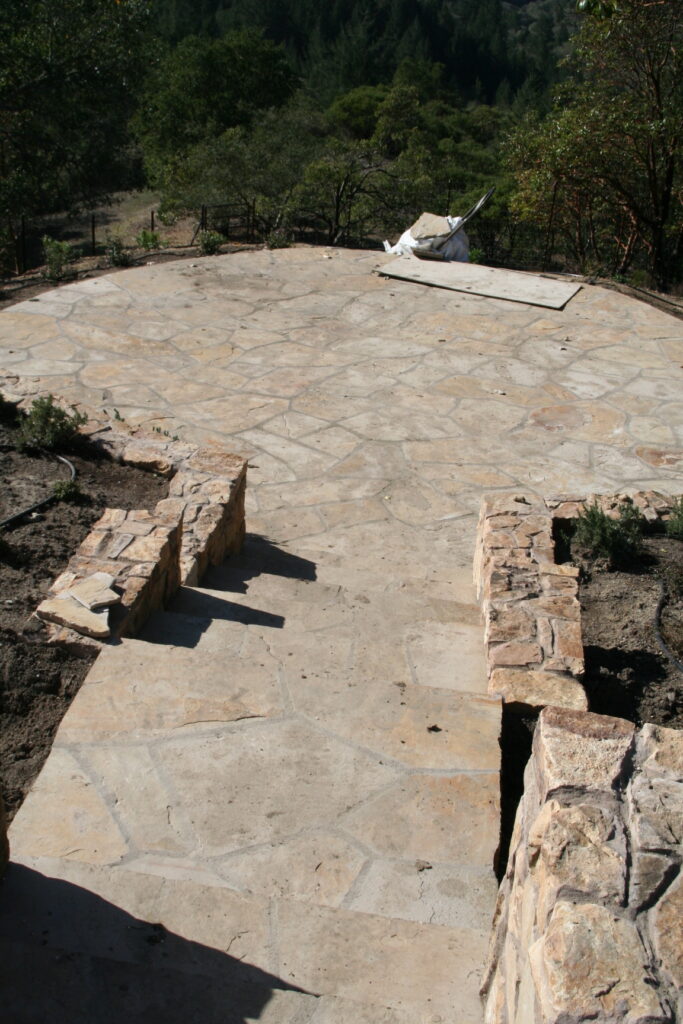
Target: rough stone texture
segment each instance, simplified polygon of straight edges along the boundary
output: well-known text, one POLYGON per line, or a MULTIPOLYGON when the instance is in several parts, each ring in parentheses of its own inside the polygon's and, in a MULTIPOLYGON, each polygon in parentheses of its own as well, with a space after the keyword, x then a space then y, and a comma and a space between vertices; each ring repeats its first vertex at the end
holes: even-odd
POLYGON ((579 681, 584 669, 578 596, 578 571, 571 566, 555 565, 551 515, 544 501, 522 495, 502 495, 484 499, 481 506, 474 566, 475 582, 483 608, 490 694, 500 694, 506 704, 518 710, 533 709, 550 704, 577 709, 587 709, 585 695, 579 681))
POLYGON ((507 870, 499 892, 483 991, 487 1024, 579 1024, 586 1021, 656 1024, 681 1020, 683 907, 681 883, 683 802, 683 733, 648 725, 637 731, 629 722, 550 706, 541 712, 525 777, 525 791, 517 813, 507 870))
MULTIPOLYGON (((134 635, 155 609, 161 608, 176 591, 180 583, 180 558, 182 531, 182 513, 173 517, 166 508, 152 513, 139 510, 128 511, 107 509, 69 561, 67 568, 53 583, 50 597, 37 608, 37 615, 46 621, 59 624, 68 630, 99 640, 134 635), (106 566, 113 583, 118 602, 102 612, 90 611, 70 595, 96 572, 106 566), (149 531, 145 536, 135 532, 141 524, 149 531)), ((62 638, 60 631, 53 631, 52 642, 60 642, 62 638)))
POLYGON ((70 587, 65 594, 73 598, 85 607, 91 610, 96 610, 108 607, 120 601, 120 595, 111 589, 115 579, 111 574, 96 572, 70 587))
POLYGON ((527 711, 550 705, 576 710, 589 710, 581 681, 584 671, 577 568, 568 564, 554 564, 553 519, 575 519, 586 506, 595 502, 609 515, 617 517, 619 506, 628 496, 650 522, 670 516, 672 498, 654 491, 643 491, 630 495, 590 495, 583 499, 563 497, 544 499, 517 493, 484 497, 480 511, 474 562, 474 578, 485 619, 485 638, 490 694, 501 696, 506 706, 515 711, 527 711))
MULTIPOLYGON (((119 420, 112 421, 86 405, 87 423, 80 431, 115 460, 171 478, 168 498, 157 503, 154 511, 107 509, 51 588, 50 597, 35 611, 40 619, 63 628, 50 630, 50 641, 77 649, 98 646, 98 641, 136 634, 153 611, 163 606, 181 584, 197 584, 209 565, 217 565, 242 547, 245 531, 246 460, 230 453, 214 442, 201 446, 146 437, 144 431, 128 428, 119 420), (117 605, 111 614, 97 610, 117 605)), ((3 386, 2 396, 28 407, 38 392, 34 382, 13 377, 11 387, 3 386)))
POLYGON ((109 616, 108 610, 100 611, 92 611, 67 594, 59 594, 45 600, 39 605, 36 611, 37 616, 45 621, 67 627, 77 632, 96 639, 107 639, 111 634, 108 620, 109 616))

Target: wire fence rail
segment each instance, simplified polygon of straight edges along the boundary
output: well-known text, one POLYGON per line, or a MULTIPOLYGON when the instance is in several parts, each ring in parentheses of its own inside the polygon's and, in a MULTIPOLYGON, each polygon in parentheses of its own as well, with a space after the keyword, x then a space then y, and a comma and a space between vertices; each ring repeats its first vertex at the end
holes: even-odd
MULTIPOLYGON (((78 215, 56 214, 39 217, 20 217, 13 231, 0 238, 0 277, 5 280, 37 270, 46 264, 45 236, 69 247, 69 259, 80 261, 107 261, 112 265, 127 265, 150 252, 166 249, 181 250, 202 245, 204 234, 221 236, 215 244, 226 243, 284 245, 294 243, 375 249, 382 249, 382 235, 375 226, 357 222, 340 229, 314 215, 300 216, 275 232, 271 231, 254 202, 229 202, 221 204, 204 204, 199 209, 177 217, 162 216, 155 207, 145 213, 145 224, 139 218, 137 234, 122 237, 115 211, 89 211, 78 215)), ((565 257, 553 253, 553 245, 547 234, 531 225, 521 225, 508 220, 484 220, 476 217, 467 225, 473 258, 488 265, 525 270, 574 270, 565 257)))

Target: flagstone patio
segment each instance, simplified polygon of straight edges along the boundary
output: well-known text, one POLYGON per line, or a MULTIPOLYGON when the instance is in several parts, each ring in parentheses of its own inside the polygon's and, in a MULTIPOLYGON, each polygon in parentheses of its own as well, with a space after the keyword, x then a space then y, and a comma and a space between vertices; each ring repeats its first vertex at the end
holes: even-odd
POLYGON ((5 984, 17 1020, 40 1020, 43 1004, 52 1021, 250 1021, 297 1024, 480 1024, 479 984, 496 890, 494 863, 498 840, 499 703, 487 696, 482 629, 471 580, 477 514, 483 491, 548 494, 646 489, 683 491, 683 331, 681 322, 622 295, 585 285, 561 312, 381 278, 383 254, 295 247, 141 267, 63 287, 0 314, 1 366, 47 391, 191 441, 215 440, 249 458, 246 548, 153 618, 142 635, 101 653, 60 729, 53 752, 11 829, 12 860, 0 902, 5 984), (40 970, 58 995, 51 1003, 33 989, 40 970), (109 1017, 86 1015, 105 1005, 109 1017))

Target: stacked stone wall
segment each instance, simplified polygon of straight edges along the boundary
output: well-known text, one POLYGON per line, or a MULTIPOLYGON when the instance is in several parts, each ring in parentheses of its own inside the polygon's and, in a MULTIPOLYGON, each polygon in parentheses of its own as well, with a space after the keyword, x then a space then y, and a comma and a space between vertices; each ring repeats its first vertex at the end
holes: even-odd
POLYGON ((517 813, 506 875, 499 892, 484 986, 485 1024, 578 1024, 589 1021, 637 1024, 664 1024, 683 1020, 683 879, 681 875, 683 816, 683 733, 647 724, 640 731, 627 721, 554 707, 541 712, 525 777, 524 794, 517 813))
MULTIPOLYGON (((199 446, 130 427, 93 409, 81 409, 89 418, 80 433, 112 460, 169 477, 169 496, 156 504, 153 511, 106 509, 37 610, 37 616, 48 624, 50 642, 63 644, 76 651, 99 646, 104 641, 135 635, 153 611, 163 606, 180 585, 196 585, 209 564, 218 564, 228 555, 240 549, 245 531, 246 461, 214 444, 199 446), (83 594, 95 591, 99 582, 103 604, 97 605, 97 592, 89 606, 83 605, 83 594)), ((32 381, 14 377, 3 382, 2 397, 28 409, 39 392, 32 381)))
MULTIPOLYGON (((589 709, 581 681, 584 671, 577 567, 555 563, 554 521, 577 517, 587 505, 596 502, 608 515, 617 517, 625 495, 546 499, 515 495, 485 496, 480 512, 474 566, 475 583, 483 610, 489 693, 501 696, 508 710, 536 710, 549 705, 576 710, 589 709)), ((629 497, 650 523, 667 518, 671 510, 671 498, 649 490, 629 497)))
MULTIPOLYGON (((489 692, 500 694, 508 711, 540 711, 511 841, 506 873, 499 892, 483 989, 486 1024, 670 1024, 683 1021, 683 733, 648 724, 638 731, 630 722, 589 713, 580 680, 584 671, 577 572, 572 566, 554 564, 554 520, 573 519, 593 501, 616 519, 626 495, 541 500, 517 495, 484 499, 480 516, 474 574, 484 613, 489 692)), ((649 491, 629 496, 650 523, 667 519, 673 505, 670 497, 649 491)))

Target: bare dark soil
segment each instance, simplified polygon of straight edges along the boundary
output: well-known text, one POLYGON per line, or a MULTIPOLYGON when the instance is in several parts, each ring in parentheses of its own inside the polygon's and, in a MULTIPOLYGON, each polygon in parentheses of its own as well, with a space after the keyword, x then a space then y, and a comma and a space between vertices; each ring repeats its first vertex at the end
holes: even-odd
MULTIPOLYGON (((93 661, 47 645, 44 629, 30 616, 47 592, 53 579, 60 573, 105 507, 150 508, 167 493, 168 482, 152 474, 116 464, 85 447, 67 456, 77 469, 77 482, 84 497, 77 503, 56 502, 0 531, 0 780, 9 817, 13 816, 48 755, 56 729, 93 661)), ((70 471, 51 456, 18 452, 13 423, 0 421, 0 519, 4 519, 49 495, 55 481, 69 479, 70 471)))
POLYGON ((579 552, 577 562, 583 567, 580 593, 586 674, 584 682, 591 711, 628 719, 639 725, 648 722, 683 730, 683 614, 683 542, 661 534, 645 538, 643 556, 625 569, 609 572, 604 566, 586 563, 579 552))

